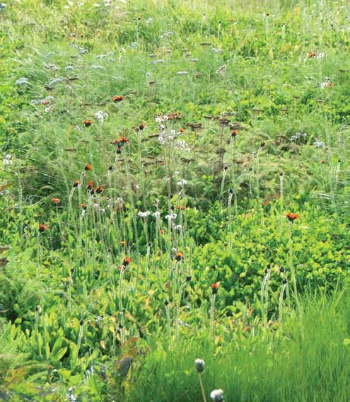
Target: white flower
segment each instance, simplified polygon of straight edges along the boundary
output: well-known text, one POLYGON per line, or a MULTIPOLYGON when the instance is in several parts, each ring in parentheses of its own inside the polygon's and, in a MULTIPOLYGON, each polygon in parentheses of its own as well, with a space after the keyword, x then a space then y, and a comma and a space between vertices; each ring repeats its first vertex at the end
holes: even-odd
POLYGON ((329 85, 329 83, 328 82, 324 82, 320 84, 321 89, 324 89, 328 87, 329 85))
POLYGON ((184 179, 180 180, 182 181, 177 182, 178 186, 183 186, 187 184, 187 181, 184 179))
POLYGON ((150 24, 153 20, 153 18, 148 18, 145 22, 146 24, 150 24))
POLYGON ((167 121, 168 120, 168 116, 166 115, 164 115, 163 118, 164 121, 167 121))
POLYGON ((91 68, 96 69, 103 69, 104 67, 97 65, 92 65, 91 68))
POLYGON ((163 120, 159 117, 156 117, 155 121, 158 123, 161 123, 162 121, 163 120))
POLYGON ((177 75, 187 75, 188 73, 188 71, 179 71, 178 70, 177 75))
POLYGON ((210 398, 211 396, 212 401, 217 402, 224 402, 223 394, 223 390, 221 389, 217 389, 219 390, 213 390, 210 394, 210 398))
POLYGON ((323 52, 319 53, 316 57, 318 59, 324 58, 325 57, 325 53, 323 52))
POLYGON ((165 217, 166 219, 171 220, 175 220, 177 216, 177 214, 173 213, 169 215, 166 215, 165 217))
POLYGON ((323 148, 325 147, 325 143, 322 141, 315 141, 313 145, 317 148, 323 148))
POLYGON ((140 211, 139 213, 138 211, 138 216, 143 217, 141 218, 145 218, 148 217, 151 213, 149 211, 145 211, 145 212, 140 211))
POLYGON ((195 365, 197 372, 201 373, 202 372, 204 371, 204 367, 205 363, 204 360, 200 359, 196 359, 195 361, 195 365))
POLYGON ((23 77, 21 78, 17 80, 16 80, 15 84, 18 85, 22 85, 29 84, 29 82, 27 78, 23 77))
POLYGON ((179 231, 181 231, 182 227, 181 225, 177 225, 176 227, 175 225, 175 229, 179 231))
POLYGON ((61 76, 60 78, 56 78, 51 80, 50 81, 48 85, 50 87, 62 81, 63 79, 61 76))
POLYGON ((99 112, 94 113, 94 115, 98 121, 102 124, 104 121, 104 120, 108 115, 102 111, 97 111, 99 112))
POLYGON ((161 214, 159 211, 157 211, 153 213, 153 216, 157 218, 159 218, 161 214))

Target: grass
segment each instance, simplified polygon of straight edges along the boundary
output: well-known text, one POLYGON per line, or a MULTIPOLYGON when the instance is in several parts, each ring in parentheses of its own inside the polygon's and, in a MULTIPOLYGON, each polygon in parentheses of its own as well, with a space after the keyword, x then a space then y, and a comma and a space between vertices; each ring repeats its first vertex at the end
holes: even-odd
POLYGON ((348 2, 274 1, 126 1, 77 2, 21 0, 0 7, 0 70, 3 78, 0 88, 0 340, 0 397, 9 401, 29 400, 52 401, 69 400, 184 401, 201 400, 202 393, 193 360, 204 358, 203 384, 207 401, 213 389, 223 388, 225 401, 347 401, 349 380, 348 356, 349 168, 349 36, 347 27, 350 11, 348 2), (286 213, 297 213, 294 222, 286 213))

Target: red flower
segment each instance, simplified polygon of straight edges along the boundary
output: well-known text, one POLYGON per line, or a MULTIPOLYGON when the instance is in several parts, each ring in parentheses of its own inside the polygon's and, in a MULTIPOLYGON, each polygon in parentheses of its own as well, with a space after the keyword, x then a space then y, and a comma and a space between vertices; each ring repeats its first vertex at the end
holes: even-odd
POLYGON ((235 129, 234 128, 231 132, 232 137, 235 138, 237 136, 238 132, 239 131, 235 129))
POLYGON ((213 295, 214 293, 215 295, 218 291, 220 284, 220 282, 217 282, 211 285, 213 295))
POLYGON ((115 140, 111 141, 111 145, 112 144, 119 146, 119 147, 122 146, 130 140, 126 137, 119 137, 115 140))
POLYGON ((43 233, 44 232, 49 229, 48 228, 46 225, 42 224, 40 224, 39 227, 39 232, 43 233))
POLYGON ((313 51, 308 54, 308 58, 312 58, 317 56, 316 52, 313 51))
POLYGON ((88 162, 85 166, 85 170, 88 171, 89 171, 93 170, 92 165, 89 163, 88 162))
POLYGON ((120 102, 125 100, 125 97, 120 95, 117 95, 112 97, 113 102, 120 102))
POLYGON ((51 198, 51 202, 57 205, 61 203, 61 200, 58 198, 51 198))
POLYGON ((93 124, 92 120, 84 120, 83 123, 85 127, 89 127, 93 124))
POLYGON ((290 213, 286 213, 285 215, 288 219, 289 221, 293 223, 295 220, 299 218, 299 215, 298 215, 294 213, 288 212, 290 213))
POLYGON ((98 194, 102 193, 104 191, 102 185, 100 185, 95 188, 95 192, 98 194))
POLYGON ((181 127, 179 130, 180 134, 181 133, 185 132, 185 129, 181 127))
POLYGON ((87 190, 91 190, 93 188, 94 182, 95 181, 89 181, 87 186, 87 190))
POLYGON ((125 257, 125 258, 122 265, 125 267, 129 265, 132 261, 133 260, 129 257, 125 257))

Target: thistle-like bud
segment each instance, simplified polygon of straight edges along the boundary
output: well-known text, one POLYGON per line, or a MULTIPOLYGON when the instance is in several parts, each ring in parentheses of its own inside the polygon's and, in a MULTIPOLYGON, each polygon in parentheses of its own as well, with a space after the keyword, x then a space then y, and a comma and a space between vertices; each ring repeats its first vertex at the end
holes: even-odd
POLYGON ((205 363, 204 360, 200 359, 196 359, 195 362, 195 367, 198 373, 202 373, 204 371, 204 367, 205 363))

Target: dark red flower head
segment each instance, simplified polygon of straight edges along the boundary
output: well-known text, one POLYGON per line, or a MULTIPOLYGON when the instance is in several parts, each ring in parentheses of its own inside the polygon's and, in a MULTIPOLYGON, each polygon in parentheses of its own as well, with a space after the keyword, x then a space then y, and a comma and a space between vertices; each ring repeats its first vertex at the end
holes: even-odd
POLYGON ((89 181, 87 186, 87 190, 91 190, 93 188, 94 182, 95 181, 89 181))
POLYGON ((39 227, 39 232, 43 233, 44 232, 49 229, 48 228, 46 225, 42 224, 40 224, 39 227))
POLYGON ((120 102, 125 100, 125 97, 121 95, 117 95, 112 97, 113 102, 120 102))
POLYGON ((95 192, 98 194, 102 193, 104 191, 102 185, 100 185, 95 188, 95 192))
POLYGON ((232 138, 235 138, 237 136, 238 132, 238 130, 234 129, 231 131, 232 138))
POLYGON ((285 215, 288 219, 289 221, 293 223, 295 220, 299 218, 299 215, 294 213, 288 212, 290 213, 286 213, 285 215))
POLYGON ((80 185, 80 181, 76 180, 75 182, 74 180, 73 187, 77 188, 75 187, 78 187, 80 185))
POLYGON ((129 265, 132 261, 133 260, 129 257, 125 257, 125 258, 122 265, 125 267, 129 265))
POLYGON ((211 285, 213 295, 214 293, 215 295, 218 291, 220 284, 220 282, 217 282, 211 285))
POLYGON ((85 127, 89 127, 93 124, 92 120, 84 120, 83 123, 85 127))

